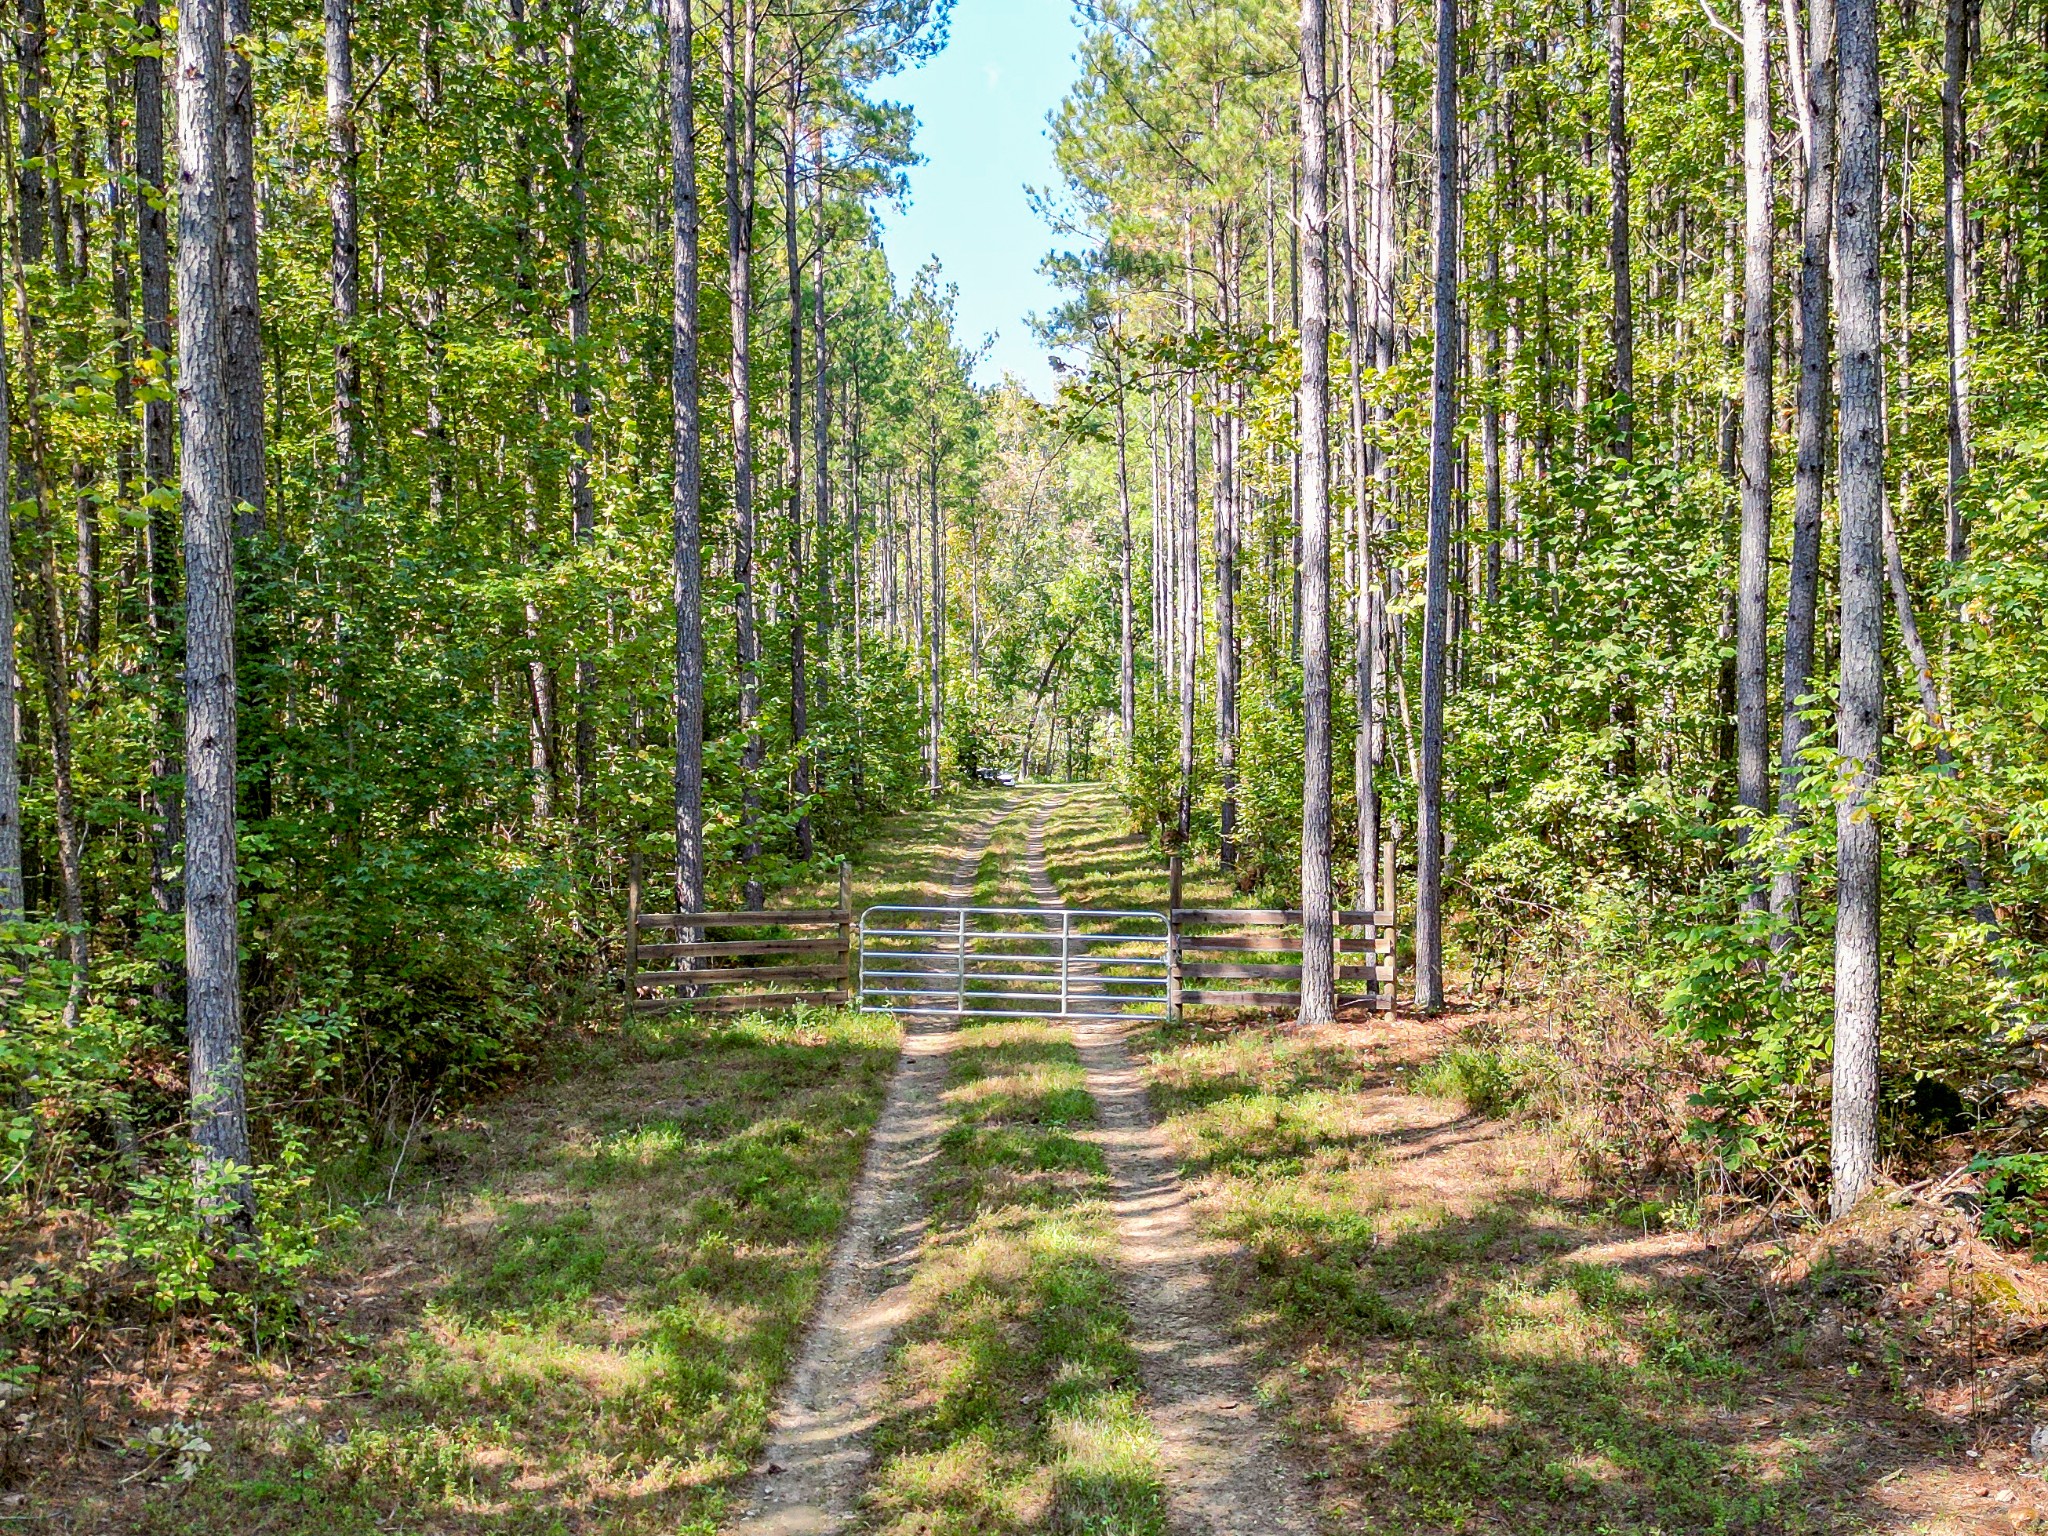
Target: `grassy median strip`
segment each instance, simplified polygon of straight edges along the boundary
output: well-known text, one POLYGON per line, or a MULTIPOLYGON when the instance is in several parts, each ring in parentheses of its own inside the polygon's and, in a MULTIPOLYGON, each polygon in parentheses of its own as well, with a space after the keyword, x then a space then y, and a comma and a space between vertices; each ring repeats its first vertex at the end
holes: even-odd
MULTIPOLYGON (((891 1370, 892 1409, 879 1434, 865 1528, 892 1536, 999 1536, 1003 1533, 1090 1533, 1094 1536, 1155 1536, 1166 1529, 1157 1447, 1140 1403, 1138 1367, 1117 1289, 1113 1230, 1102 1151, 1085 1137, 1095 1117, 1079 1058, 1063 1025, 998 1019, 965 1026, 954 1050, 948 1103, 951 1119, 934 1179, 932 1229, 913 1288, 915 1303, 891 1370)), ((976 898, 1008 905, 1023 892, 1021 822, 1004 830, 980 872, 976 898)))

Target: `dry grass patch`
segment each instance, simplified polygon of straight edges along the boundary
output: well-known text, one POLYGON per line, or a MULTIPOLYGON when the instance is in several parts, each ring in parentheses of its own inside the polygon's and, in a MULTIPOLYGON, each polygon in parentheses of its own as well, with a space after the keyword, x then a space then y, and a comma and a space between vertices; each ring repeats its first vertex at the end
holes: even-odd
POLYGON ((395 1203, 374 1207, 348 1242, 326 1254, 289 1353, 258 1363, 231 1347, 179 1358, 153 1393, 131 1392, 128 1410, 200 1429, 212 1449, 188 1485, 111 1435, 28 1485, 25 1528, 170 1536, 236 1532, 348 1536, 401 1529, 422 1536, 709 1532, 760 1441, 768 1405, 819 1283, 899 1042, 891 1022, 816 1011, 711 1024, 645 1024, 586 1043, 547 1082, 432 1126, 397 1179, 395 1203))
MULTIPOLYGON (((1972 1447, 1967 1423, 1887 1362, 1878 1330, 1857 1333, 1856 1294, 1911 1270, 1911 1299, 1948 1353, 2020 1325, 2013 1298, 1989 1295, 1961 1236, 1873 1218, 1822 1257, 1798 1240, 1778 1244, 1775 1266, 1729 1253, 1760 1234, 1664 1230, 1672 1209, 1619 1180, 1620 1161, 1597 1155, 1626 1123, 1638 1142, 1670 1140, 1656 1081, 1611 1098, 1596 1125, 1559 1124, 1557 1071, 1591 1070, 1556 1052, 1518 1054, 1519 1035, 1467 1007, 1458 1020, 1368 1019, 1353 1027, 1304 1033, 1269 1015, 1241 1014, 1135 1038, 1207 1234, 1219 1241, 1221 1287, 1266 1355, 1265 1388, 1282 1403, 1307 1454, 1321 1466, 1326 1516, 1345 1533, 1584 1533, 1588 1536, 1997 1532, 2041 1530, 2042 1481, 2025 1470, 2006 1430, 1972 1447), (1977 1297, 1968 1320, 1941 1295, 1977 1297)), ((1115 906, 1158 905, 1165 874, 1105 797, 1082 794, 1049 822, 1047 860, 1070 899, 1115 906)), ((2023 1407, 2039 1390, 1977 1377, 1968 1392, 2023 1407)), ((1190 900, 1221 900, 1212 871, 1191 874, 1190 900)), ((1597 1022, 1585 1034, 1601 1050, 1612 1043, 1597 1022)))

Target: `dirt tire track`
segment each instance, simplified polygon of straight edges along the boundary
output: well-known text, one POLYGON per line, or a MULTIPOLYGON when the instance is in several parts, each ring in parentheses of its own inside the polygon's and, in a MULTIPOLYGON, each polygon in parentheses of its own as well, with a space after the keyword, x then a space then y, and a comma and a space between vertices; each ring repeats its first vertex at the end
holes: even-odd
MULTIPOLYGON (((1236 1250, 1198 1236, 1172 1147, 1151 1112, 1145 1080, 1125 1045, 1125 1024, 1077 1020, 1072 1030, 1099 1118, 1091 1138, 1102 1148, 1108 1166, 1124 1286, 1145 1388, 1147 1412, 1161 1441, 1169 1517, 1177 1536, 1312 1536, 1319 1530, 1314 1501, 1273 1429, 1256 1410, 1252 1352, 1233 1340, 1226 1312, 1211 1280, 1208 1266, 1236 1250)), ((1044 828, 1065 799, 1040 807, 1027 831, 1027 873, 1035 898, 1049 905, 1062 904, 1044 860, 1044 828)))
MULTIPOLYGON (((843 1230, 794 1368, 777 1402, 765 1452, 751 1477, 728 1536, 820 1536, 842 1530, 856 1511, 870 1457, 870 1435, 879 1419, 890 1346, 909 1309, 909 1284, 925 1233, 925 1180, 946 1121, 942 1102, 956 1029, 949 1017, 908 1017, 902 1053, 872 1136, 843 1230)), ((983 822, 955 867, 948 902, 959 906, 971 901, 980 864, 998 826, 1020 808, 1014 800, 983 822)))

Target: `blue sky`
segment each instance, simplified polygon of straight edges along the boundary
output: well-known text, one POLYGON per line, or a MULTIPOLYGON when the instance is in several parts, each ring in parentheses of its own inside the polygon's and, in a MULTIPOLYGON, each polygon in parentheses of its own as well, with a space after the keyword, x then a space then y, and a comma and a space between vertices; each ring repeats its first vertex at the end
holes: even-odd
POLYGON ((985 384, 1013 372, 1041 396, 1051 393, 1051 370, 1024 323, 1025 315, 1050 309, 1057 296, 1037 267, 1054 238, 1026 201, 1025 185, 1046 187, 1056 179, 1045 120, 1064 95, 1073 77, 1073 53, 1079 38, 1071 0, 958 0, 946 49, 928 63, 878 83, 874 95, 910 104, 921 122, 915 143, 928 162, 909 171, 911 199, 908 210, 881 209, 886 250, 900 287, 933 254, 959 290, 959 329, 969 344, 992 332, 996 338, 980 373, 985 384))

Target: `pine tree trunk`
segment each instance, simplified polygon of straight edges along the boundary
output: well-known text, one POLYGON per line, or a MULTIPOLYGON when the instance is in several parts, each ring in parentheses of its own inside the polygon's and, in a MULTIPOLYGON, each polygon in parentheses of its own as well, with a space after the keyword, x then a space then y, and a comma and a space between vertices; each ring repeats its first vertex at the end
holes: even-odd
POLYGON ((1458 222, 1457 0, 1437 0, 1434 145, 1436 164, 1433 401, 1422 665, 1421 734, 1418 791, 1416 930, 1416 1007, 1427 1014, 1443 1009, 1443 720, 1449 592, 1449 545, 1455 472, 1456 386, 1460 357, 1457 308, 1458 222))
POLYGON ((1614 438, 1616 456, 1625 462, 1634 458, 1634 320, 1632 299, 1630 207, 1630 145, 1626 109, 1626 0, 1608 0, 1608 151, 1611 193, 1609 258, 1612 284, 1615 405, 1614 438))
MULTIPOLYGON (((1236 607, 1239 476, 1239 417, 1235 383, 1219 377, 1216 381, 1212 431, 1214 466, 1212 506, 1215 576, 1216 662, 1216 723, 1219 788, 1219 860, 1225 868, 1234 867, 1237 859, 1239 680, 1236 607)), ((1233 257, 1232 213, 1226 215, 1215 238, 1219 322, 1226 335, 1235 335, 1238 327, 1236 266, 1233 257)))
POLYGON ((1329 628, 1330 568, 1330 432, 1329 329, 1327 21, 1324 0, 1303 0, 1300 18, 1302 238, 1300 334, 1303 376, 1299 404, 1300 445, 1301 621, 1305 749, 1302 842, 1302 966, 1299 1019, 1305 1025, 1327 1024, 1335 1019, 1334 894, 1332 859, 1332 667, 1329 628))
MULTIPOLYGON (((23 29, 19 39, 22 92, 15 198, 20 217, 11 268, 20 356, 19 385, 26 407, 22 436, 27 457, 17 465, 12 489, 33 508, 20 564, 36 573, 25 612, 27 635, 41 688, 49 751, 63 923, 71 975, 62 1024, 67 1033, 76 1028, 86 999, 90 956, 84 906, 83 829, 78 815, 71 716, 74 683, 56 561, 50 474, 52 447, 47 417, 41 402, 46 384, 38 358, 40 318, 32 308, 27 263, 34 254, 56 252, 60 281, 70 276, 65 229, 51 227, 61 216, 60 204, 51 196, 43 168, 31 157, 50 154, 55 139, 42 95, 47 41, 42 5, 23 7, 23 29)), ((0 507, 0 517, 11 516, 11 504, 0 507)), ((5 701, 12 711, 16 698, 10 693, 5 701)))
POLYGON ((1128 426, 1126 392, 1121 352, 1115 356, 1117 473, 1121 534, 1119 554, 1119 697, 1120 719, 1126 751, 1131 751, 1135 732, 1134 556, 1128 454, 1128 426))
MULTIPOLYGON (((1801 346, 1797 399, 1797 440, 1792 544, 1787 582, 1779 770, 1778 813, 1789 827, 1799 822, 1799 759, 1809 733, 1801 713, 1812 685, 1833 373, 1830 278, 1834 213, 1836 46, 1833 0, 1808 0, 1809 23, 1805 71, 1809 124, 1804 171, 1801 262, 1798 297, 1801 346)), ((1799 912, 1800 872, 1793 860, 1781 859, 1773 873, 1770 908, 1782 926, 1773 936, 1776 947, 1786 947, 1799 912)))
POLYGON ((225 75, 222 0, 183 0, 177 39, 178 245, 178 384, 186 578, 186 927, 187 1015, 193 1136, 204 1169, 236 1168, 224 1178, 245 1227, 253 1221, 250 1144, 244 1095, 237 941, 236 808, 236 697, 232 497, 229 477, 230 411, 223 356, 227 339, 223 276, 226 216, 224 146, 225 75))
POLYGON ((1347 400, 1351 438, 1350 468, 1353 485, 1354 554, 1352 615, 1353 681, 1357 717, 1352 754, 1356 824, 1357 866, 1361 905, 1372 906, 1378 860, 1378 825, 1373 753, 1374 709, 1374 595, 1373 524, 1377 511, 1362 381, 1369 359, 1367 333, 1368 228, 1362 209, 1354 70, 1355 49, 1352 0, 1342 0, 1340 33, 1345 215, 1345 296, 1348 357, 1347 400))
POLYGON ((677 855, 675 893, 678 912, 706 910, 703 798, 704 672, 702 637, 701 431, 699 416, 699 211, 696 182, 692 0, 665 0, 667 30, 670 208, 672 224, 671 445, 676 706, 674 815, 677 855))
MULTIPOLYGON (((177 661, 173 653, 177 598, 176 533, 171 509, 153 500, 145 515, 145 599, 153 678, 150 786, 152 903, 161 919, 183 911, 178 849, 184 838, 181 757, 184 723, 176 687, 177 661)), ((134 58, 137 255, 143 344, 157 365, 169 371, 172 345, 162 58, 146 46, 134 58)), ((142 474, 145 494, 169 487, 173 474, 174 403, 155 393, 142 404, 142 474)), ((158 0, 137 0, 137 41, 160 46, 163 40, 158 0)), ((166 996, 183 983, 168 964, 163 990, 166 996)))
POLYGON ((323 0, 326 120, 330 164, 329 203, 331 230, 330 290, 332 310, 337 333, 332 417, 337 470, 344 506, 357 506, 361 474, 359 430, 360 368, 354 337, 359 305, 359 256, 356 178, 358 148, 353 85, 353 0, 323 0))
MULTIPOLYGON (((583 103, 582 59, 586 0, 569 0, 567 29, 563 39, 565 135, 572 210, 566 277, 572 377, 571 401, 574 447, 569 463, 572 538, 577 545, 589 547, 595 540, 595 496, 590 472, 595 455, 592 399, 588 356, 590 321, 588 126, 583 103)), ((576 711, 572 765, 577 814, 587 828, 595 822, 593 779, 596 753, 597 664, 587 652, 576 660, 576 711)))
POLYGON ((254 145, 255 105, 249 49, 255 45, 251 0, 227 0, 226 94, 224 123, 226 250, 223 280, 226 309, 226 385, 230 401, 229 472, 239 538, 261 536, 266 516, 261 323, 254 145))
MULTIPOLYGON (((1768 0, 1743 0, 1745 221, 1743 327, 1743 402, 1741 426, 1741 524, 1736 607, 1736 718, 1738 803, 1761 813, 1769 806, 1767 636, 1772 507, 1771 483, 1773 408, 1773 201, 1770 135, 1770 14, 1768 0)), ((1751 893, 1750 904, 1761 907, 1766 891, 1760 884, 1751 893)))
POLYGON ((928 535, 931 564, 929 582, 929 666, 930 740, 929 789, 936 794, 943 784, 943 740, 945 725, 944 664, 945 660, 946 597, 945 593, 946 553, 941 505, 939 427, 934 417, 928 442, 927 486, 929 519, 928 535))
POLYGON ((13 480, 11 458, 6 447, 10 438, 9 360, 4 342, 0 342, 0 925, 21 919, 25 910, 22 859, 17 689, 15 567, 12 543, 13 480))
POLYGON ((1839 17, 1841 168, 1839 235, 1841 387, 1840 519, 1841 671, 1837 745, 1850 775, 1838 802, 1836 965, 1831 1119, 1832 1211, 1845 1216, 1874 1182, 1877 1144, 1880 1000, 1879 929, 1881 835, 1872 801, 1883 731, 1882 607, 1883 431, 1880 373, 1881 321, 1882 144, 1875 0, 1843 0, 1839 17))
POLYGON ((803 268, 799 250, 798 140, 802 78, 800 60, 792 70, 784 132, 783 181, 783 213, 788 299, 788 390, 789 500, 788 509, 790 718, 794 792, 799 809, 795 828, 799 857, 808 861, 813 853, 813 834, 807 804, 812 789, 810 763, 805 746, 808 724, 805 627, 802 606, 804 578, 803 524, 805 515, 804 476, 804 402, 806 374, 803 338, 803 268))
MULTIPOLYGON (((814 520, 815 620, 816 667, 812 680, 813 699, 822 712, 826 703, 828 683, 826 660, 835 607, 831 529, 832 491, 829 459, 830 447, 829 338, 826 326, 826 266, 828 215, 825 198, 825 166, 822 129, 815 122, 810 130, 814 247, 812 255, 811 330, 813 393, 812 427, 815 516, 814 520)), ((822 785, 823 771, 813 768, 813 779, 822 785)), ((850 558, 857 558, 857 542, 849 544, 850 558)))
POLYGON ((1948 390, 1946 520, 1946 548, 1948 561, 1959 564, 1967 554, 1968 530, 1960 502, 1961 489, 1974 466, 1970 363, 1972 319, 1970 309, 1971 233, 1966 180, 1969 146, 1965 98, 1978 0, 1946 0, 1942 100, 1942 150, 1944 201, 1944 268, 1947 327, 1948 390))
POLYGON ((764 755, 759 725, 758 645, 755 630, 755 546, 754 469, 751 407, 752 269, 757 112, 756 63, 758 28, 757 0, 726 0, 722 33, 724 161, 731 347, 729 390, 734 459, 733 488, 735 602, 743 752, 742 825, 744 830, 745 900, 748 909, 760 908, 766 895, 755 869, 761 855, 758 777, 764 755))
MULTIPOLYGON (((1177 619, 1180 722, 1177 836, 1180 847, 1187 851, 1191 842, 1195 787, 1197 694, 1200 641, 1199 470, 1195 373, 1187 370, 1180 379, 1178 440, 1182 464, 1174 506, 1177 585, 1177 619)), ((1191 216, 1183 212, 1181 324, 1183 335, 1192 335, 1196 326, 1195 279, 1191 216)))

